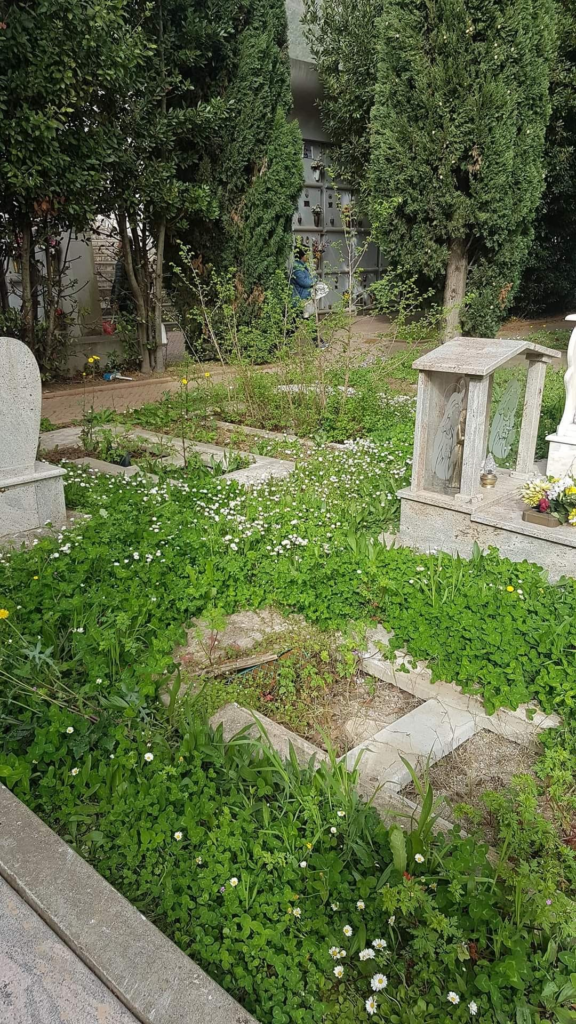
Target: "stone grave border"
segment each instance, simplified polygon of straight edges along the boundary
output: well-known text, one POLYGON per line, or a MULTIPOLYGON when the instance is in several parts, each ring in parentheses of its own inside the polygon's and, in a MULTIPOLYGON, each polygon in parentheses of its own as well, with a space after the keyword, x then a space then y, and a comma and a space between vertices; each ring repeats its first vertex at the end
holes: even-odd
POLYGON ((257 1024, 256 1020, 169 939, 162 933, 54 832, 4 786, 0 784, 0 875, 48 925, 142 1024, 257 1024))

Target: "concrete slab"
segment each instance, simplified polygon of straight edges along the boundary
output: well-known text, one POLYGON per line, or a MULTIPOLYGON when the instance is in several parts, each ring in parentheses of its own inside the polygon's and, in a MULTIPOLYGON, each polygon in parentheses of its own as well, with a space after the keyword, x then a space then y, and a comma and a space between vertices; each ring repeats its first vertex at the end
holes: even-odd
MULTIPOLYGON (((0 785, 0 875, 50 927, 142 1024, 258 1024, 253 1017, 165 936, 5 787, 0 785)), ((42 1017, 33 1024, 44 1024, 42 1017)), ((69 1024, 78 1024, 74 1017, 69 1024)), ((11 1017, 5 1024, 13 1024, 11 1017)))
POLYGON ((130 477, 140 472, 139 466, 135 465, 125 467, 98 459, 87 457, 83 457, 78 459, 72 460, 74 464, 87 467, 95 471, 108 475, 130 477))
POLYGON ((241 730, 249 727, 249 736, 257 739, 263 736, 255 720, 256 718, 265 730, 271 745, 280 755, 284 759, 288 758, 291 744, 301 767, 305 767, 314 756, 318 764, 323 760, 327 760, 328 756, 325 751, 260 713, 243 708, 237 704, 231 703, 223 707, 210 719, 210 723, 213 728, 223 725, 224 740, 228 740, 241 730))
POLYGON ((236 612, 228 617, 223 629, 215 631, 203 620, 196 621, 193 627, 188 630, 186 646, 177 650, 175 657, 183 665, 199 672, 216 664, 224 658, 236 656, 250 650, 266 637, 279 635, 279 644, 275 645, 274 653, 279 653, 289 645, 280 639, 281 635, 305 626, 305 620, 299 616, 286 617, 270 607, 256 611, 248 611, 236 612))
POLYGON ((252 486, 266 481, 273 478, 286 478, 295 470, 295 463, 291 461, 259 457, 257 462, 248 468, 238 470, 226 475, 225 480, 234 480, 244 486, 252 486))
POLYGON ((396 686, 425 701, 436 700, 446 707, 462 710, 474 716, 478 730, 485 729, 518 743, 531 743, 539 732, 561 725, 560 717, 553 714, 549 715, 540 710, 536 704, 522 705, 517 710, 499 709, 491 715, 487 714, 481 697, 471 694, 464 694, 456 684, 442 681, 431 683, 432 673, 423 661, 417 663, 403 652, 398 652, 393 661, 380 654, 378 645, 387 645, 393 635, 380 625, 367 633, 366 649, 360 663, 361 669, 369 675, 396 686))
POLYGON ((406 759, 419 774, 425 769, 427 763, 434 763, 454 750, 478 731, 475 720, 471 714, 463 710, 445 706, 433 699, 427 702, 379 732, 369 740, 352 749, 346 756, 347 767, 351 770, 361 757, 359 764, 362 775, 367 782, 397 790, 408 784, 411 778, 410 772, 402 762, 401 757, 406 759))
POLYGON ((4 880, 0 877, 0 1024, 137 1024, 137 1020, 108 989, 4 880))
POLYGON ((44 432, 40 435, 40 449, 46 451, 51 451, 57 448, 68 447, 76 445, 80 442, 81 430, 80 426, 71 426, 52 431, 44 432))

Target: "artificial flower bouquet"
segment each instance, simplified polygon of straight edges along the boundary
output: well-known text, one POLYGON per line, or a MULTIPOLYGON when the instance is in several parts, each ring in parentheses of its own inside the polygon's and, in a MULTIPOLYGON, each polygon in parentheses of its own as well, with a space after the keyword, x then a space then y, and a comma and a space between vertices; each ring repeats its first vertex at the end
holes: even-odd
POLYGON ((576 479, 569 475, 559 478, 550 476, 531 480, 522 487, 522 496, 524 503, 536 511, 552 515, 563 524, 567 523, 576 527, 576 479))

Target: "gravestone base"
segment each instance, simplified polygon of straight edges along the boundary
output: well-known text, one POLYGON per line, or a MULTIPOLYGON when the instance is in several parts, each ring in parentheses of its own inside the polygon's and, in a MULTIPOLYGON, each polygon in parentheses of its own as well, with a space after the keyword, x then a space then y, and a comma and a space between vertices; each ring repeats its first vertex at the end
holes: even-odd
POLYGON ((553 531, 542 525, 523 522, 522 515, 526 508, 516 484, 507 476, 499 480, 497 493, 467 510, 453 499, 430 492, 417 492, 407 489, 399 492, 401 507, 400 544, 427 553, 441 551, 466 558, 472 558, 475 543, 482 549, 496 546, 501 556, 515 562, 526 561, 539 564, 546 570, 552 582, 566 575, 576 578, 576 528, 567 525, 553 531))
POLYGON ((0 478, 0 538, 40 528, 49 522, 56 527, 66 524, 66 514, 63 479, 65 471, 48 463, 36 462, 33 473, 5 479, 0 478))
POLYGON ((547 474, 553 476, 562 477, 572 472, 576 472, 576 429, 572 436, 560 435, 558 433, 550 435, 546 438, 549 443, 549 452, 547 466, 547 474))

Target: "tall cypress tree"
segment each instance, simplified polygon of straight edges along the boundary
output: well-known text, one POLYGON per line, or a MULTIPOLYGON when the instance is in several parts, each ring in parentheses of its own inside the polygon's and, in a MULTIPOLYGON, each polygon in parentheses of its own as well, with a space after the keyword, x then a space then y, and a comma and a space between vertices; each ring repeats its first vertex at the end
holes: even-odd
POLYGON ((517 303, 518 311, 533 313, 570 308, 576 306, 576 0, 557 0, 559 49, 553 66, 551 81, 552 112, 546 138, 545 166, 546 185, 535 223, 535 236, 517 303))
POLYGON ((549 79, 555 40, 555 0, 385 0, 381 20, 376 95, 372 118, 369 196, 375 234, 392 270, 402 279, 418 275, 428 283, 444 283, 444 303, 448 310, 447 337, 458 331, 465 299, 464 324, 471 332, 492 334, 501 323, 517 289, 532 241, 534 216, 542 192, 544 139, 550 112, 549 79))
POLYGON ((223 62, 213 59, 210 90, 217 89, 226 106, 227 114, 220 131, 206 146, 201 164, 194 173, 196 182, 208 185, 219 206, 216 218, 191 217, 189 229, 179 234, 183 241, 221 272, 235 268, 238 295, 248 299, 270 284, 276 270, 284 266, 291 247, 291 218, 303 185, 302 140, 297 122, 288 119, 291 106, 290 71, 287 47, 287 24, 284 0, 249 0, 236 6, 232 20, 227 12, 228 28, 223 62))

